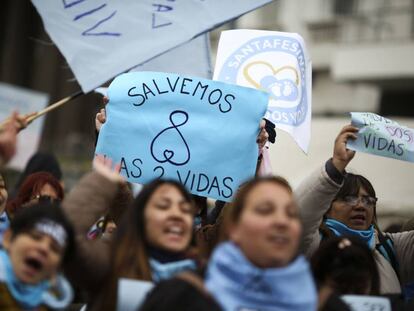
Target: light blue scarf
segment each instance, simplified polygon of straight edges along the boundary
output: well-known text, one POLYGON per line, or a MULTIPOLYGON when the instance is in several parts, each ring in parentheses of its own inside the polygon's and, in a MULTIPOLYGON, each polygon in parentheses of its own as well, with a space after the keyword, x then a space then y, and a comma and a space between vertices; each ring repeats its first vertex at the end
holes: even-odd
POLYGON ((226 311, 246 310, 275 311, 315 311, 317 307, 317 293, 308 263, 302 255, 298 257, 286 267, 278 268, 261 269, 255 266, 248 260, 237 246, 231 242, 225 242, 218 246, 214 252, 208 266, 205 285, 212 295, 226 311))
POLYGON ((166 263, 162 263, 152 258, 151 257, 149 261, 152 274, 152 278, 154 282, 159 282, 159 281, 172 278, 175 275, 181 272, 188 271, 196 271, 196 264, 194 260, 188 259, 170 262, 166 263))
POLYGON ((15 275, 13 269, 10 259, 8 255, 4 250, 0 250, 0 281, 6 283, 8 289, 13 298, 24 308, 30 309, 37 307, 42 304, 43 298, 43 293, 50 287, 49 283, 45 281, 35 285, 25 284, 18 280, 15 275))
MULTIPOLYGON (((2 244, 3 240, 4 233, 9 227, 10 223, 7 216, 6 212, 2 212, 4 213, 0 214, 0 244, 2 244)), ((0 248, 2 247, 1 245, 0 248)))
POLYGON ((51 285, 48 281, 44 281, 37 284, 36 285, 26 284, 18 280, 14 273, 11 261, 6 251, 0 249, 0 282, 5 283, 10 293, 20 306, 25 309, 33 309, 38 307, 43 304, 53 308, 63 308, 69 305, 73 298, 73 292, 68 281, 63 277, 59 275, 56 279, 56 287, 53 288, 57 290, 59 297, 52 294, 48 291, 51 287, 51 285))
POLYGON ((332 231, 333 231, 336 236, 340 236, 349 235, 358 237, 364 241, 370 248, 370 249, 374 249, 375 247, 375 233, 374 226, 372 225, 367 229, 369 230, 355 230, 350 228, 341 222, 335 220, 330 218, 328 218, 325 222, 326 226, 332 231))

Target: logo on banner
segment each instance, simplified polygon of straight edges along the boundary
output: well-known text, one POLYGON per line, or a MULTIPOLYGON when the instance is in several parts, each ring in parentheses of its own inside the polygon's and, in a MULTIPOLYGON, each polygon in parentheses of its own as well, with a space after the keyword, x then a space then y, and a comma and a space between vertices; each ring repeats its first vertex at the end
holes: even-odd
POLYGON ((305 54, 299 41, 294 38, 276 35, 271 35, 252 39, 242 45, 237 49, 227 58, 217 79, 218 80, 241 85, 249 85, 254 88, 268 92, 270 96, 266 117, 278 123, 293 126, 299 126, 305 121, 308 107, 307 90, 308 87, 306 79, 306 67, 305 54))

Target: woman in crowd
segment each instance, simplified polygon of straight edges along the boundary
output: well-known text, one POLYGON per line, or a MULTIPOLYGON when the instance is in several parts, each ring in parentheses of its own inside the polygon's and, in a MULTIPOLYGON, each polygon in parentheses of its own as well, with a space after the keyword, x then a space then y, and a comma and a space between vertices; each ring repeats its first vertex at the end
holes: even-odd
POLYGON ((72 300, 72 291, 69 284, 62 276, 58 275, 62 262, 70 259, 74 249, 73 230, 59 206, 48 203, 39 203, 19 213, 11 222, 10 228, 5 232, 3 244, 4 249, 0 251, 0 310, 40 310, 65 308, 72 300))
POLYGON ((344 127, 336 139, 333 156, 324 166, 305 180, 300 186, 295 193, 301 212, 304 225, 304 244, 305 252, 310 256, 315 252, 322 240, 334 236, 350 235, 360 237, 372 251, 380 274, 380 293, 385 294, 401 294, 401 284, 413 283, 414 277, 414 231, 390 234, 381 232, 376 222, 376 204, 377 200, 375 190, 369 181, 361 175, 347 174, 344 170, 354 156, 356 152, 346 149, 347 139, 355 139, 358 129, 350 125, 344 127))
POLYGON ((379 295, 379 273, 372 253, 365 243, 356 237, 348 236, 350 237, 333 237, 323 242, 319 248, 312 257, 311 262, 312 271, 318 288, 319 298, 319 310, 349 310, 337 296, 346 295, 379 295))
POLYGON ((206 278, 206 287, 221 305, 224 310, 299 310, 316 310, 317 304, 317 294, 308 263, 303 256, 299 255, 298 250, 301 239, 302 227, 298 210, 293 199, 292 189, 285 179, 278 177, 264 177, 253 180, 242 186, 230 208, 227 219, 223 224, 227 241, 218 245, 209 261, 206 278))
POLYGON ((193 203, 189 194, 182 185, 176 182, 159 180, 150 183, 145 186, 132 204, 128 206, 112 240, 87 240, 87 233, 94 220, 88 224, 84 219, 92 219, 108 212, 110 207, 116 208, 117 195, 124 181, 116 169, 110 170, 111 164, 110 160, 105 162, 101 159, 94 162, 96 171, 83 178, 68 196, 64 203, 64 209, 75 226, 79 254, 67 267, 68 274, 76 284, 83 287, 89 295, 89 310, 114 310, 116 303, 117 284, 119 278, 127 278, 151 281, 157 282, 169 278, 182 271, 195 270, 197 266, 191 251, 190 244, 193 234, 193 220, 195 212, 193 203), (85 214, 82 220, 78 219, 81 213, 85 214))
POLYGON ((64 195, 63 189, 59 181, 52 175, 46 172, 38 172, 28 176, 22 184, 16 197, 7 203, 6 209, 9 219, 12 219, 16 213, 36 203, 43 201, 60 201, 63 199, 64 195))
POLYGON ((200 311, 221 311, 222 309, 206 290, 201 279, 190 273, 184 273, 169 280, 165 280, 157 284, 148 294, 145 300, 138 310, 143 311, 169 311, 173 309, 183 311, 191 311, 195 310, 200 311))
POLYGON ((4 179, 2 174, 0 172, 0 241, 4 240, 3 239, 3 235, 5 231, 9 226, 9 221, 5 210, 8 198, 8 193, 4 179))
POLYGON ((54 178, 58 180, 64 189, 64 185, 62 177, 62 172, 59 163, 57 159, 53 154, 49 153, 37 152, 29 159, 23 171, 20 175, 13 189, 11 189, 9 197, 11 199, 15 198, 22 184, 26 179, 30 175, 39 172, 47 172, 53 175, 54 178))

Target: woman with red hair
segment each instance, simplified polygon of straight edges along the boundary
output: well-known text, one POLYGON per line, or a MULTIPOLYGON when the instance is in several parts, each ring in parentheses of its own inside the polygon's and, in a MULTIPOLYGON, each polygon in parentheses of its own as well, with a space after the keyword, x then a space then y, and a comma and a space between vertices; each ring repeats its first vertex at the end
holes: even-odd
POLYGON ((17 197, 7 203, 6 210, 9 219, 13 218, 15 214, 21 210, 41 201, 60 201, 63 199, 64 195, 63 189, 60 183, 52 174, 45 172, 38 172, 32 174, 27 177, 19 189, 17 197))

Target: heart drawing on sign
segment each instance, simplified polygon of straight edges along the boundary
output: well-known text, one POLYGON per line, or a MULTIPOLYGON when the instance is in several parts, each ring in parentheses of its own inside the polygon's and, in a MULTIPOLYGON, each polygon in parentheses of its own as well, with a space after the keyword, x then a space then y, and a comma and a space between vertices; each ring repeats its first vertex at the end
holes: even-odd
POLYGON ((164 152, 164 156, 166 160, 170 160, 174 155, 174 152, 170 150, 165 150, 164 152))
POLYGON ((245 79, 256 88, 261 89, 269 93, 274 100, 295 101, 298 99, 299 93, 298 87, 300 82, 297 70, 292 66, 285 66, 275 69, 270 63, 263 61, 256 61, 249 64, 244 68, 243 72, 245 79), (292 72, 295 78, 292 80, 292 72))

